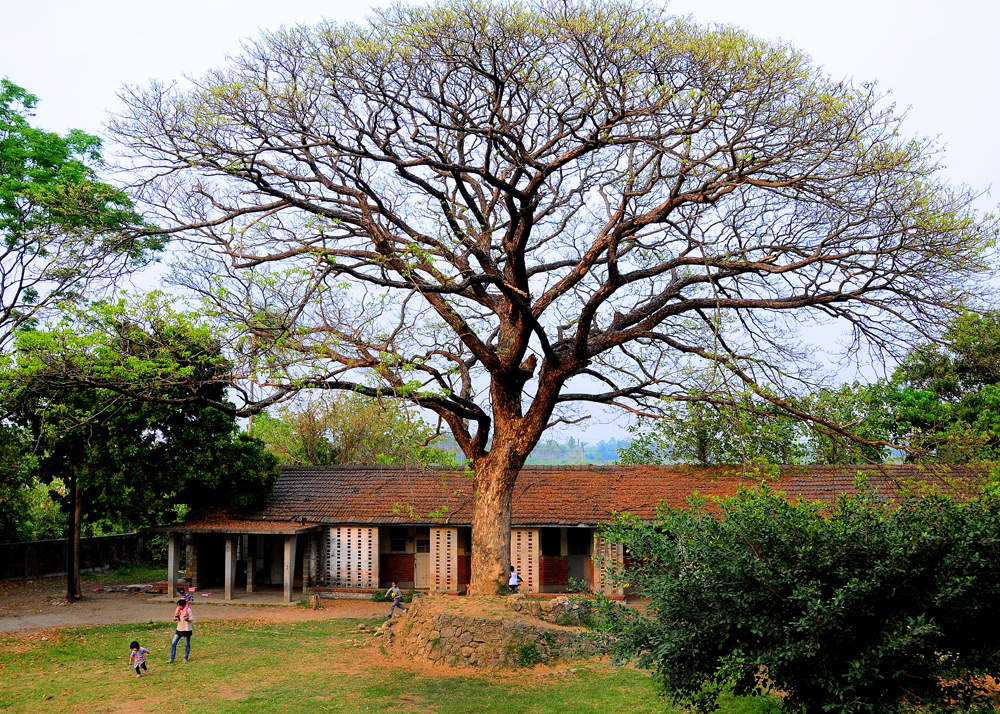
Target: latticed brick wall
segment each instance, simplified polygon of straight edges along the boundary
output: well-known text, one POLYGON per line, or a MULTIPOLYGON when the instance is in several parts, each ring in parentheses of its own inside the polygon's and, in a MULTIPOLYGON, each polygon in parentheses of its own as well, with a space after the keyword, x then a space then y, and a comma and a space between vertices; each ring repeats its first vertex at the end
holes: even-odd
POLYGON ((459 590, 458 579, 458 530, 454 528, 440 528, 432 527, 430 533, 431 561, 430 565, 431 569, 430 586, 433 591, 454 592, 459 590))
POLYGON ((595 533, 594 538, 594 558, 593 562, 594 576, 593 588, 609 596, 621 596, 624 592, 624 588, 611 586, 606 579, 608 568, 613 564, 620 567, 623 562, 624 554, 624 546, 620 543, 616 543, 608 541, 599 535, 595 533))
POLYGON ((511 533, 511 564, 517 572, 521 583, 520 592, 540 592, 539 544, 539 533, 537 529, 513 529, 511 533))
POLYGON ((339 526, 329 528, 328 549, 326 556, 326 569, 328 573, 329 585, 333 587, 378 589, 379 585, 378 565, 379 561, 378 527, 339 526))

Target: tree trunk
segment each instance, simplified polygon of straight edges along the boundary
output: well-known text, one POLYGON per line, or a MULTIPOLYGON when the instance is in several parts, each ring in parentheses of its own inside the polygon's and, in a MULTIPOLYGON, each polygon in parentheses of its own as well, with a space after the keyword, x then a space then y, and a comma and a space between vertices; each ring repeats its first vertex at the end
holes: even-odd
POLYGON ((79 487, 78 476, 74 475, 69 486, 70 496, 70 506, 68 515, 67 550, 67 588, 66 597, 69 602, 74 602, 82 598, 80 579, 80 546, 83 505, 79 487))
POLYGON ((73 546, 74 555, 73 562, 73 572, 72 576, 74 585, 75 599, 78 600, 82 598, 82 590, 80 578, 80 560, 83 504, 83 498, 79 487, 78 480, 76 480, 75 514, 74 519, 73 546))
POLYGON ((474 463, 475 483, 472 522, 471 592, 475 596, 489 596, 505 592, 511 567, 510 550, 510 540, 513 488, 520 466, 516 459, 502 459, 495 449, 486 457, 474 463))
POLYGON ((67 516, 66 547, 66 559, 67 581, 66 599, 72 603, 76 598, 77 592, 75 586, 73 575, 74 571, 73 566, 74 554, 75 512, 76 502, 75 479, 72 479, 69 484, 69 506, 67 516))

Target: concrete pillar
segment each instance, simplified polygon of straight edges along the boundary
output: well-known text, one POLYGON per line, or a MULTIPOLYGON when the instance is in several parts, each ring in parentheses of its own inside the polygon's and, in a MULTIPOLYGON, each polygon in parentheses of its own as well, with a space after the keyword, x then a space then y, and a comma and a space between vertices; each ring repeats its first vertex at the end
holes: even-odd
POLYGON ((168 535, 168 579, 167 583, 168 591, 168 596, 172 598, 176 596, 179 565, 180 534, 176 532, 170 532, 168 535))
POLYGON ((185 577, 191 585, 195 585, 194 581, 196 565, 196 558, 193 553, 194 543, 194 534, 190 533, 186 533, 183 537, 183 541, 186 555, 185 560, 186 566, 185 573, 185 577))
POLYGON ((254 592, 256 564, 256 543, 257 537, 250 534, 247 538, 247 544, 245 552, 245 557, 247 564, 247 570, 246 593, 251 594, 254 592))
POLYGON ((224 599, 229 602, 233 599, 235 580, 235 574, 237 554, 236 550, 237 536, 233 534, 227 534, 225 537, 225 556, 224 589, 224 599))
POLYGON ((196 534, 191 534, 191 540, 188 548, 187 569, 191 587, 199 587, 199 574, 198 551, 198 538, 196 534))
POLYGON ((293 535, 285 535, 284 550, 284 602, 289 603, 292 601, 297 536, 293 535))

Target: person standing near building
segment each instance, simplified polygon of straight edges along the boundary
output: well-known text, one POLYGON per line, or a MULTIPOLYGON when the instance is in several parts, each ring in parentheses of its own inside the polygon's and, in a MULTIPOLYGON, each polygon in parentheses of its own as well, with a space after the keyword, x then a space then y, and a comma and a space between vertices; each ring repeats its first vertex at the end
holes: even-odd
POLYGON ((510 576, 508 585, 510 593, 518 593, 519 591, 520 580, 514 566, 511 566, 510 571, 510 576))
POLYGON ((193 616, 191 612, 190 605, 186 599, 178 599, 174 615, 174 620, 178 623, 171 644, 170 657, 167 664, 174 662, 176 655, 177 644, 182 637, 185 639, 185 644, 184 663, 189 661, 191 645, 191 637, 193 633, 193 616))
POLYGON ((387 592, 387 596, 392 597, 393 599, 390 609, 389 618, 391 619, 393 616, 395 608, 398 607, 405 612, 409 609, 402 604, 402 592, 398 586, 397 580, 392 580, 392 587, 387 592))

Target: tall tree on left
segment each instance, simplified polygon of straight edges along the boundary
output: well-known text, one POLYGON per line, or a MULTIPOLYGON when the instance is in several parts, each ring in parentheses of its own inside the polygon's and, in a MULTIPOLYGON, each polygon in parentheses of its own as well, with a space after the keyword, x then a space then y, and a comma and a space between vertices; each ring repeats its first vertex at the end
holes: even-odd
POLYGON ((96 170, 102 165, 100 138, 75 129, 62 136, 31 126, 29 119, 39 98, 6 79, 0 79, 0 349, 9 346, 16 331, 34 324, 64 302, 108 289, 123 275, 146 264, 164 245, 164 238, 154 232, 134 210, 130 197, 110 184, 98 180, 96 170), (138 228, 152 234, 138 236, 138 228))
POLYGON ((207 331, 183 315, 173 313, 156 297, 146 300, 137 312, 129 313, 120 305, 98 305, 61 329, 25 332, 18 336, 18 365, 6 372, 6 388, 19 408, 19 417, 32 430, 38 450, 37 468, 40 479, 47 482, 60 477, 68 488, 62 504, 68 515, 67 554, 67 599, 80 599, 80 540, 82 523, 93 517, 137 524, 157 524, 173 518, 176 504, 221 505, 249 505, 267 497, 277 476, 277 460, 265 450, 263 443, 239 432, 235 418, 196 399, 200 395, 214 401, 225 401, 225 386, 218 378, 227 367, 219 346, 207 331), (154 376, 160 387, 143 392, 142 398, 74 384, 66 364, 123 378, 129 373, 137 386, 154 376))

